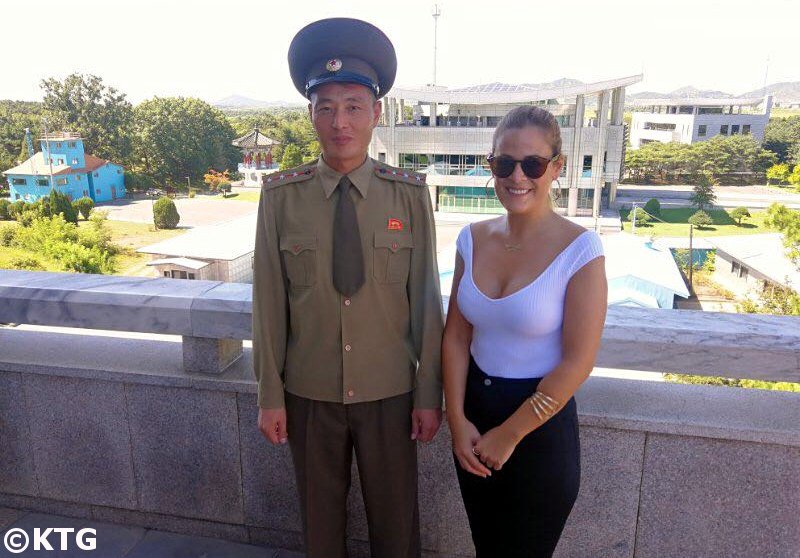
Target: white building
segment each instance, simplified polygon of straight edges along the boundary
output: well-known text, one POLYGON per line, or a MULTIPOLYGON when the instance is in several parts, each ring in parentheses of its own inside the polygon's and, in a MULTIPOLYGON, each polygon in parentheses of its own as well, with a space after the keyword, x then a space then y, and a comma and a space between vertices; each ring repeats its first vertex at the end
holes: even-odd
POLYGON ((716 250, 714 280, 740 297, 757 298, 763 290, 774 286, 800 291, 800 272, 791 260, 787 257, 782 234, 778 233, 730 236, 708 237, 708 241, 716 250))
POLYGON ((198 227, 183 234, 136 250, 138 253, 152 254, 152 260, 146 264, 155 268, 158 277, 252 283, 256 220, 256 212, 233 220, 213 225, 198 227))
POLYGON ((502 208, 487 183, 491 175, 486 161, 495 127, 506 113, 520 105, 540 105, 554 114, 561 128, 562 151, 567 160, 559 184, 554 184, 560 208, 568 215, 598 215, 600 208, 613 200, 624 160, 624 134, 623 115, 626 87, 640 81, 642 75, 638 75, 583 85, 568 81, 544 85, 511 85, 497 83, 454 89, 438 86, 414 89, 394 88, 383 101, 384 113, 370 145, 370 156, 392 165, 426 173, 435 207, 441 211, 478 212, 502 212, 502 208))
POLYGON ((763 141, 764 131, 769 120, 772 103, 772 96, 761 98, 729 98, 717 99, 705 98, 683 99, 638 99, 634 101, 630 136, 631 148, 636 149, 647 142, 676 142, 688 144, 706 140, 718 135, 752 135, 759 143, 763 141))

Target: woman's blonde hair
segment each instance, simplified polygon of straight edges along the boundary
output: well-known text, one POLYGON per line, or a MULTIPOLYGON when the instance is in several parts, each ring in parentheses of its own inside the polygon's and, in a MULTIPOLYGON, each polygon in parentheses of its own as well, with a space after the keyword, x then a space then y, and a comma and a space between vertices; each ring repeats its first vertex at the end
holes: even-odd
MULTIPOLYGON (((552 148, 552 157, 561 156, 562 142, 559 126, 554 116, 548 111, 538 106, 526 105, 514 108, 504 116, 494 131, 492 142, 492 155, 496 150, 501 136, 507 131, 513 129, 522 129, 530 126, 538 128, 544 132, 552 148)), ((551 186, 548 198, 551 209, 555 207, 555 201, 553 197, 551 186)))

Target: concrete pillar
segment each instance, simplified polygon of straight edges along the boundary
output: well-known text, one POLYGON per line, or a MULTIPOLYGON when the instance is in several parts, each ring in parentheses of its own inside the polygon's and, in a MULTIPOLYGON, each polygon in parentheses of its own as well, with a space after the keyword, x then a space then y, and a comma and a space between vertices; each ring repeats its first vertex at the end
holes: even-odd
POLYGON ((404 99, 400 98, 402 99, 399 99, 399 105, 398 118, 397 122, 399 123, 403 123, 404 121, 404 110, 405 106, 404 103, 404 99))
POLYGON ((603 160, 607 145, 608 123, 609 91, 605 90, 598 95, 597 139, 593 156, 592 173, 592 182, 594 191, 592 216, 596 217, 599 215, 600 207, 600 199, 602 188, 604 183, 603 168, 603 160))
POLYGON ((577 213, 578 191, 578 181, 581 175, 582 161, 581 150, 583 123, 585 110, 584 95, 577 95, 576 99, 575 118, 573 128, 573 143, 571 151, 568 155, 569 159, 568 180, 569 189, 567 211, 567 216, 575 216, 577 213))
POLYGON ((430 103, 430 126, 434 127, 437 126, 437 120, 436 118, 438 110, 438 104, 434 102, 430 103))
POLYGON ((611 125, 618 126, 623 124, 625 96, 625 87, 619 87, 614 89, 612 93, 611 118, 611 125))
POLYGON ((223 339, 182 336, 183 360, 184 372, 208 374, 220 374, 231 364, 237 360, 242 354, 242 341, 235 339, 223 339))

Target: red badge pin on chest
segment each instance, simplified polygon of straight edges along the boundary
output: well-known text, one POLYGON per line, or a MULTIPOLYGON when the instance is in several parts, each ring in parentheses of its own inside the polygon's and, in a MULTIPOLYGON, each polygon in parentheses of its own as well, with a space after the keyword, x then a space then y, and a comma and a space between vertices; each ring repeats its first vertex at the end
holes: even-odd
POLYGON ((388 220, 387 231, 403 231, 403 223, 398 219, 392 218, 388 220))

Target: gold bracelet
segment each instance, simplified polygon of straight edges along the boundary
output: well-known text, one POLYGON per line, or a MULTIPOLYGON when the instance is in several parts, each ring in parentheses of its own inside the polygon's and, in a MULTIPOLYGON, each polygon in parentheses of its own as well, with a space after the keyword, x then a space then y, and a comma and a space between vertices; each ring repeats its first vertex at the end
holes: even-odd
POLYGON ((539 419, 544 422, 557 412, 560 405, 555 399, 537 390, 528 400, 533 410, 539 419))

